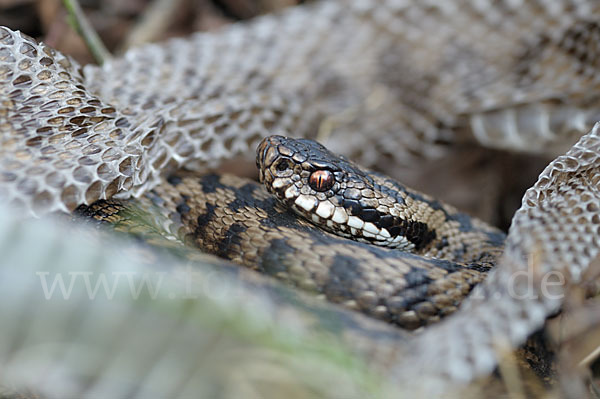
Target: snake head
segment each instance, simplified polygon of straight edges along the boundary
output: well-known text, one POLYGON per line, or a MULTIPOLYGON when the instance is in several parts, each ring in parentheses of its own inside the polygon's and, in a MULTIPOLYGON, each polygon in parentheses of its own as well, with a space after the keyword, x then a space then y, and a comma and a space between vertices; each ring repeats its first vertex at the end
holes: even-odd
POLYGON ((264 139, 257 148, 257 163, 260 181, 286 206, 298 214, 322 228, 337 235, 352 238, 356 240, 411 251, 430 243, 431 237, 424 237, 432 232, 423 223, 410 219, 412 215, 403 198, 407 193, 398 190, 399 184, 386 184, 385 180, 377 181, 377 175, 330 151, 315 141, 304 139, 294 139, 281 136, 271 136, 264 139))

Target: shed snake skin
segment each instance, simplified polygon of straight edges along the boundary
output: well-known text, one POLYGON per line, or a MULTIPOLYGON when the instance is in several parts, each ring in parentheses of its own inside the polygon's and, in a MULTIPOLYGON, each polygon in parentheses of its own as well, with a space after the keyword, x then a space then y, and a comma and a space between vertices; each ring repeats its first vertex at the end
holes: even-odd
POLYGON ((203 170, 240 154, 251 154, 262 137, 273 133, 327 139, 328 146, 367 166, 376 164, 383 157, 400 165, 421 157, 436 157, 451 142, 474 142, 494 148, 560 155, 550 163, 524 197, 507 236, 506 249, 496 269, 452 317, 414 337, 388 371, 392 377, 406 382, 426 373, 441 385, 450 381, 467 381, 490 372, 497 362, 493 342, 501 337, 516 346, 561 305, 560 295, 547 295, 536 285, 532 296, 514 295, 523 289, 512 276, 534 264, 539 277, 553 271, 575 284, 598 253, 598 197, 600 134, 593 125, 598 119, 597 79, 600 7, 593 1, 454 1, 441 3, 402 1, 330 1, 303 6, 220 31, 138 48, 102 67, 81 67, 71 59, 6 28, 0 28, 0 145, 0 196, 26 213, 40 216, 53 211, 69 211, 102 198, 137 196, 159 184, 165 171, 181 166, 203 170))

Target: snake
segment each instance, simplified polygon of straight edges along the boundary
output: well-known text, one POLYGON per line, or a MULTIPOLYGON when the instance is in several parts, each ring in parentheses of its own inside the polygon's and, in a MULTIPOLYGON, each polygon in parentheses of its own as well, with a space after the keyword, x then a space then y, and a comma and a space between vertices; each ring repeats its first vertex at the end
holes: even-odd
MULTIPOLYGON (((270 190, 306 217, 309 208, 319 210, 309 218, 324 222, 325 230, 360 234, 360 240, 396 246, 423 253, 399 255, 401 275, 397 281, 416 300, 375 300, 371 293, 360 299, 353 287, 328 291, 339 302, 396 323, 418 326, 447 312, 454 314, 414 337, 386 372, 398 381, 413 381, 425 373, 436 382, 427 389, 453 382, 466 382, 492 371, 499 360, 494 345, 501 338, 517 346, 562 304, 560 295, 546 295, 537 283, 532 296, 514 295, 525 288, 514 276, 535 264, 537 282, 552 272, 564 277, 557 293, 580 281, 598 252, 598 170, 600 149, 597 85, 598 5, 593 1, 445 1, 339 1, 303 5, 214 32, 143 46, 100 66, 82 65, 19 32, 0 27, 0 198, 24 215, 42 216, 55 212, 71 212, 81 205, 105 199, 148 196, 169 201, 161 189, 175 190, 181 200, 183 190, 209 191, 210 181, 165 183, 165 175, 182 166, 202 172, 238 155, 252 153, 265 137, 275 132, 289 136, 319 139, 347 157, 325 165, 314 178, 294 168, 301 181, 308 178, 318 204, 295 184, 286 188, 289 153, 281 170, 260 171, 270 190), (380 174, 368 174, 382 192, 367 188, 363 173, 346 159, 377 168, 390 163, 395 167, 433 159, 450 150, 450 143, 470 143, 503 150, 526 151, 554 157, 525 195, 507 234, 504 250, 492 271, 469 264, 497 257, 498 233, 423 195, 403 188, 380 174), (355 187, 342 186, 349 198, 325 202, 330 183, 339 184, 337 162, 356 172, 355 187), (483 238, 483 253, 469 249, 470 241, 440 246, 449 230, 483 238), (458 248, 466 257, 456 263, 445 258, 444 248, 458 248), (391 196, 399 203, 411 203, 418 217, 384 201, 391 196), (353 201, 382 200, 366 212, 355 210, 353 201), (452 291, 472 292, 459 308, 452 291), (443 280, 450 275, 460 277, 449 287, 443 280), (387 206, 391 218, 376 213, 387 206), (441 259, 428 259, 435 252, 441 259)), ((214 183, 211 188, 222 193, 255 190, 234 181, 214 183)), ((297 285, 307 285, 301 271, 270 270, 297 285)), ((391 249, 376 245, 369 251, 384 259, 391 249)), ((179 214, 200 212, 180 202, 179 214)), ((325 249, 333 249, 339 239, 327 236, 325 249)), ((338 277, 358 281, 344 268, 338 277)))
MULTIPOLYGON (((503 250, 504 233, 447 205, 406 187, 397 182, 351 163, 311 140, 269 136, 258 145, 257 163, 264 188, 253 181, 231 175, 203 175, 181 172, 171 175, 136 202, 137 206, 174 222, 170 228, 181 240, 202 250, 274 277, 298 288, 324 296, 327 300, 407 329, 415 329, 437 321, 455 311, 463 299, 475 285, 483 280, 503 250), (275 199, 266 190, 277 194, 275 199)), ((131 206, 126 202, 108 200, 78 209, 78 214, 112 224, 124 223, 119 210, 131 206)))

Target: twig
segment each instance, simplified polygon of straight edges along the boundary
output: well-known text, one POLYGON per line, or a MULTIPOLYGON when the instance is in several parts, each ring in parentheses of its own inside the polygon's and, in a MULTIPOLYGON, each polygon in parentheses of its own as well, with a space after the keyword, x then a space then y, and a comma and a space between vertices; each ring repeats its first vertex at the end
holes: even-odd
POLYGON ((68 12, 68 20, 71 25, 83 39, 95 60, 100 65, 111 58, 110 52, 106 48, 86 17, 81 8, 77 0, 63 0, 63 4, 68 12))
POLYGON ((141 16, 138 18, 138 22, 129 33, 122 46, 123 51, 142 44, 154 41, 160 38, 162 34, 166 31, 173 18, 183 2, 182 0, 154 0, 143 12, 141 16))

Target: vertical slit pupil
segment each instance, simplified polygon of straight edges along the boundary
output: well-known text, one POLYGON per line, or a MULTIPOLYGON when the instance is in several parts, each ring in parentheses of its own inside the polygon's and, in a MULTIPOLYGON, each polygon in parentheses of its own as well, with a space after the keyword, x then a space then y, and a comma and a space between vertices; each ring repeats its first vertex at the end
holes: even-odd
POLYGON ((312 173, 310 177, 309 182, 310 186, 315 190, 320 192, 325 191, 329 189, 333 186, 333 177, 331 172, 327 170, 319 170, 312 173))

